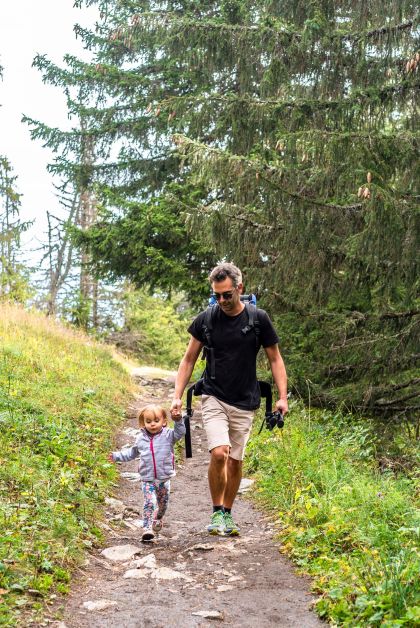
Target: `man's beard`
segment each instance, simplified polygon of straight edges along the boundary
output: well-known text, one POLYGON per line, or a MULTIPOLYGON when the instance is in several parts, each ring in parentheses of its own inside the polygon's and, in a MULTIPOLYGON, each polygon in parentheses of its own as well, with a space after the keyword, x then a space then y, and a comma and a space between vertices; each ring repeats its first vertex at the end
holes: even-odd
POLYGON ((234 309, 235 305, 233 302, 234 301, 229 301, 228 303, 220 304, 220 308, 221 306, 222 310, 225 310, 229 311, 233 309, 234 309))

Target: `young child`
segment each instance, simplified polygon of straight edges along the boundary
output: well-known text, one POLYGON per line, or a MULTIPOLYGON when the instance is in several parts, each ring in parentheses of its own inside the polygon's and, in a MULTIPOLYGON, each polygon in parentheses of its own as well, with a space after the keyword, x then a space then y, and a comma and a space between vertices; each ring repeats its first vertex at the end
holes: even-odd
POLYGON ((170 478, 175 475, 174 456, 174 443, 185 435, 186 429, 181 416, 174 416, 175 425, 173 429, 167 427, 167 415, 165 410, 159 406, 151 404, 141 409, 138 416, 139 425, 142 430, 133 447, 114 452, 109 456, 112 461, 127 462, 140 456, 139 470, 144 498, 143 530, 142 541, 151 541, 157 532, 161 530, 163 524, 162 520, 168 506, 170 490, 170 478))

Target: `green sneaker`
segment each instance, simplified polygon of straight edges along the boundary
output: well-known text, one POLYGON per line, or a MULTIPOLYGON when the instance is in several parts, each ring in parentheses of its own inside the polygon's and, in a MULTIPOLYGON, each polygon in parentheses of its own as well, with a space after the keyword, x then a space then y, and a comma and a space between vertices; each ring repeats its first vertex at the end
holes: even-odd
POLYGON ((240 533, 240 527, 235 523, 231 514, 226 512, 224 514, 224 534, 228 536, 238 536, 240 533))
POLYGON ((223 535, 225 530, 225 520, 223 511, 217 511, 212 514, 211 519, 210 525, 207 526, 207 530, 210 534, 215 535, 223 535))

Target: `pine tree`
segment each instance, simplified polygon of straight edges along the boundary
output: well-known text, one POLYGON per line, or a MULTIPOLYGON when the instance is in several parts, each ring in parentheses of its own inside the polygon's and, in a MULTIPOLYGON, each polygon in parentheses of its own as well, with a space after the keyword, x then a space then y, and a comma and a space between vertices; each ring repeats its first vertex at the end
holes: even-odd
MULTIPOLYGON (((167 196, 168 187, 173 196, 196 198, 198 191, 179 184, 179 160, 173 153, 173 143, 167 132, 167 125, 159 116, 158 107, 151 116, 150 94, 147 89, 142 90, 138 78, 141 74, 154 74, 148 62, 132 70, 127 70, 125 60, 116 60, 114 52, 107 50, 116 37, 114 17, 110 18, 111 8, 104 5, 102 17, 104 24, 97 27, 97 33, 90 33, 75 26, 77 35, 83 37, 87 47, 95 48, 95 63, 86 64, 71 56, 66 57, 67 68, 63 69, 50 62, 45 56, 37 56, 34 63, 43 73, 45 80, 64 89, 68 97, 68 112, 83 122, 82 126, 76 125, 71 132, 63 132, 25 116, 24 120, 32 126, 32 138, 43 140, 47 146, 60 155, 49 169, 54 173, 80 182, 87 177, 100 203, 97 223, 86 232, 80 232, 77 242, 87 248, 98 268, 107 277, 128 277, 138 286, 156 287, 168 292, 174 289, 194 287, 188 290, 192 299, 201 300, 207 289, 207 270, 216 260, 210 249, 186 229, 184 220, 172 199, 167 196), (95 145, 95 163, 85 169, 81 162, 81 148, 89 138, 95 145)), ((178 81, 176 73, 169 71, 163 80, 170 90, 178 81)), ((114 13, 127 16, 125 3, 117 3, 114 13)), ((154 79, 145 78, 147 86, 154 79)))
POLYGON ((41 309, 45 309, 48 316, 57 316, 99 334, 115 329, 122 317, 122 302, 123 289, 121 285, 108 285, 92 276, 90 269, 90 259, 74 246, 72 234, 83 226, 83 230, 88 228, 88 221, 93 222, 94 218, 91 212, 96 212, 96 206, 90 194, 81 195, 73 182, 65 182, 59 186, 56 185, 57 208, 56 212, 46 210, 48 228, 46 241, 42 246, 41 267, 37 275, 40 278, 36 281, 37 295, 36 305, 41 309), (82 292, 84 287, 87 292, 82 292))
MULTIPOLYGON (((354 407, 371 410, 386 418, 414 417, 419 403, 419 381, 415 373, 419 324, 418 283, 418 120, 417 101, 420 58, 417 5, 413 2, 284 1, 160 2, 98 0, 102 16, 95 33, 75 28, 95 57, 90 65, 68 56, 65 71, 39 56, 36 62, 49 82, 83 92, 84 104, 69 95, 69 108, 87 121, 88 133, 94 135, 102 162, 94 167, 94 180, 107 209, 84 240, 101 270, 144 280, 144 263, 163 278, 181 259, 169 254, 181 241, 167 236, 184 219, 197 246, 194 262, 205 271, 209 251, 237 262, 262 303, 276 316, 284 335, 285 351, 299 391, 305 395, 309 379, 313 384, 312 397, 325 404, 342 400, 354 407)), ((82 132, 67 135, 39 124, 35 133, 69 157, 82 132)))
POLYGON ((22 262, 21 249, 21 236, 29 227, 31 223, 22 221, 19 216, 21 195, 16 191, 16 184, 17 176, 13 172, 10 162, 6 157, 0 155, 0 299, 14 300, 20 302, 25 302, 29 295, 28 280, 28 270, 22 262))
POLYGON ((41 260, 41 268, 46 264, 46 269, 41 280, 42 284, 38 288, 39 293, 45 292, 45 283, 46 287, 45 303, 38 305, 46 307, 47 316, 55 316, 59 313, 62 314, 62 304, 71 294, 72 301, 76 300, 76 283, 74 274, 77 270, 80 282, 79 257, 76 253, 70 237, 71 229, 75 226, 80 203, 78 192, 71 186, 65 183, 56 188, 60 214, 65 214, 57 216, 47 209, 47 222, 48 226, 47 241, 42 247, 43 253, 41 260))

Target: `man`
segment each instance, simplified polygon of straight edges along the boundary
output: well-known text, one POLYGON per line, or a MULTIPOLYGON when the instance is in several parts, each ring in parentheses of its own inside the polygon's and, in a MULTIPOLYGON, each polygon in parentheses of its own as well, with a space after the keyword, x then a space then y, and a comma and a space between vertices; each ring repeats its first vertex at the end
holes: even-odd
POLYGON ((256 373, 256 356, 261 345, 265 350, 280 397, 274 407, 285 415, 288 411, 286 370, 278 346, 278 337, 266 312, 257 309, 257 325, 249 326, 249 316, 244 304, 240 299, 243 288, 241 271, 231 263, 223 263, 212 269, 209 279, 217 303, 212 314, 210 344, 205 312, 200 313, 188 329, 191 337, 188 347, 178 369, 171 412, 175 417, 181 413, 181 398, 190 378, 202 347, 211 345, 211 349, 207 350, 207 362, 204 378, 202 400, 202 416, 211 455, 208 473, 210 491, 213 503, 213 513, 207 530, 212 534, 239 535, 240 529, 233 519, 231 511, 242 478, 242 463, 246 444, 250 434, 254 413, 260 403, 260 394, 256 373))

